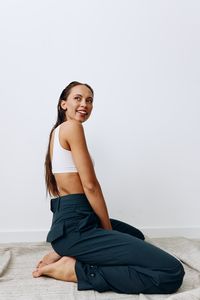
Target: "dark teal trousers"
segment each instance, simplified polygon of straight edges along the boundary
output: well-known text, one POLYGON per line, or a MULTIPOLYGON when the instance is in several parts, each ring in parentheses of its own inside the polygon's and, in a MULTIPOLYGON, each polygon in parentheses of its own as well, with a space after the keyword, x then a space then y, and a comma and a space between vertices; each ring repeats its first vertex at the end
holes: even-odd
POLYGON ((101 228, 99 219, 93 210, 85 194, 71 194, 51 199, 51 210, 53 214, 52 224, 46 241, 51 243, 54 250, 61 256, 72 256, 76 258, 75 270, 78 281, 78 290, 88 290, 92 289, 99 292, 112 291, 119 293, 134 294, 144 293, 145 294, 165 294, 176 292, 182 283, 184 275, 184 270, 180 261, 173 256, 153 245, 145 241, 142 232, 128 224, 118 220, 110 219, 113 230, 106 230, 101 228))

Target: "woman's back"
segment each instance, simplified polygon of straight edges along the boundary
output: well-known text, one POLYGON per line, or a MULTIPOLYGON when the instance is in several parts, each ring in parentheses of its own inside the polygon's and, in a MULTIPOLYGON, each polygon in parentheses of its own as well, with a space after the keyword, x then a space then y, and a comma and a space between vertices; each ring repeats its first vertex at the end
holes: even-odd
MULTIPOLYGON (((60 158, 54 156, 59 155, 59 151, 65 152, 64 155, 66 154, 66 161, 70 159, 71 154, 71 150, 66 138, 67 134, 68 121, 61 123, 54 131, 53 131, 50 143, 50 156, 52 164, 52 170, 61 196, 64 195, 78 193, 84 193, 83 187, 80 178, 79 173, 75 170, 69 171, 71 170, 61 171, 60 173, 57 166, 57 170, 54 170, 55 166, 57 162, 60 158)), ((73 169, 71 165, 67 168, 71 167, 73 169)))

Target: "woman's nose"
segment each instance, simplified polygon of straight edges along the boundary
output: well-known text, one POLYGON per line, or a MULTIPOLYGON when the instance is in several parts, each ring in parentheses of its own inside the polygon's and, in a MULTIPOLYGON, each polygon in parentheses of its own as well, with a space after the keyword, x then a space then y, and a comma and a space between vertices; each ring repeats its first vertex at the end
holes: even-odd
POLYGON ((86 99, 85 101, 83 98, 80 104, 82 106, 86 107, 87 105, 86 99))

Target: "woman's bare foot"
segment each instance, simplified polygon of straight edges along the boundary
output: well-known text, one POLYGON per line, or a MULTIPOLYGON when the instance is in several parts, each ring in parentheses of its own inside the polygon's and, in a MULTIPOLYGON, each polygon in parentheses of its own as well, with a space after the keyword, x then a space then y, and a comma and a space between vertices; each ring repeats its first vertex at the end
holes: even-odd
POLYGON ((58 261, 39 268, 32 272, 33 277, 38 277, 44 275, 55 278, 55 279, 60 280, 72 282, 77 282, 77 277, 75 271, 75 267, 76 259, 72 257, 69 257, 65 256, 61 258, 58 261))
POLYGON ((59 254, 54 251, 52 251, 50 252, 43 257, 42 260, 39 261, 36 267, 39 268, 44 266, 55 262, 59 260, 62 257, 59 254))

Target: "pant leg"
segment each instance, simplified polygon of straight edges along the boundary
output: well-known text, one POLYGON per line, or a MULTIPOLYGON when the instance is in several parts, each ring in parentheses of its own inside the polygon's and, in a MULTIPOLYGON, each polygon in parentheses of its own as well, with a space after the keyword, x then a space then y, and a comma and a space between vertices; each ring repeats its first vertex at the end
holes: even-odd
POLYGON ((105 230, 101 228, 94 228, 87 230, 82 229, 75 231, 68 238, 59 238, 54 245, 54 249, 62 256, 74 256, 76 259, 75 269, 78 280, 78 290, 84 290, 93 289, 99 292, 112 291, 120 293, 135 294, 141 293, 156 294, 172 293, 176 291, 180 286, 182 282, 184 274, 184 270, 180 262, 174 257, 157 247, 129 234, 113 230, 105 230))
POLYGON ((111 223, 112 227, 112 229, 120 232, 129 234, 140 239, 144 240, 145 238, 142 232, 138 229, 132 226, 131 225, 116 219, 110 218, 111 223))

